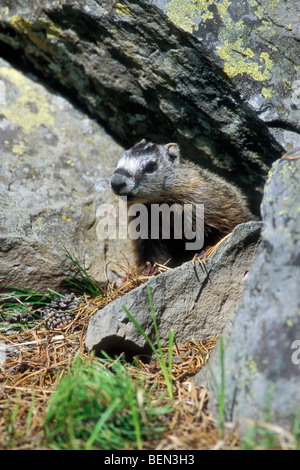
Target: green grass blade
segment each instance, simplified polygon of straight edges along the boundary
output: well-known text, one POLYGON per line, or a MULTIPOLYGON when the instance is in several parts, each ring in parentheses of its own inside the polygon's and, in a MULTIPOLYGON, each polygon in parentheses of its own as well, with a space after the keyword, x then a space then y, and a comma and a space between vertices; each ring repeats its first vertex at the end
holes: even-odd
POLYGON ((134 325, 140 333, 147 341, 155 355, 157 358, 157 351, 149 337, 147 335, 136 320, 130 312, 126 307, 125 305, 122 305, 122 307, 129 319, 134 325))
POLYGON ((92 447, 96 439, 104 425, 109 418, 120 404, 121 401, 120 398, 116 398, 108 407, 103 413, 100 417, 93 430, 91 434, 89 439, 88 439, 84 448, 84 450, 90 450, 92 447))
POLYGON ((66 248, 64 247, 65 252, 65 256, 70 260, 76 269, 80 277, 73 276, 65 281, 67 283, 73 286, 77 290, 81 292, 85 292, 89 294, 93 297, 103 295, 103 291, 87 272, 80 264, 79 262, 75 260, 66 248))
POLYGON ((159 363, 166 381, 168 392, 171 399, 173 399, 172 374, 172 361, 173 337, 173 332, 170 332, 169 341, 169 356, 168 367, 166 364, 161 346, 157 324, 151 291, 149 286, 147 286, 147 290, 148 294, 151 313, 153 322, 158 349, 158 351, 151 340, 133 316, 126 307, 124 304, 122 307, 129 319, 146 340, 150 346, 156 357, 159 363))
POLYGON ((153 404, 149 393, 138 378, 133 378, 126 365, 119 360, 88 360, 75 358, 69 372, 61 380, 56 390, 51 397, 45 422, 46 440, 48 447, 55 449, 84 449, 121 450, 127 447, 142 449, 142 439, 160 437, 164 426, 157 419, 171 409, 167 410, 164 404, 162 407, 157 399, 153 404), (143 389, 143 400, 142 407, 138 396, 138 392, 143 389))
POLYGON ((172 329, 169 334, 169 343, 168 356, 169 372, 169 376, 172 377, 173 358, 173 349, 174 337, 174 333, 172 329))

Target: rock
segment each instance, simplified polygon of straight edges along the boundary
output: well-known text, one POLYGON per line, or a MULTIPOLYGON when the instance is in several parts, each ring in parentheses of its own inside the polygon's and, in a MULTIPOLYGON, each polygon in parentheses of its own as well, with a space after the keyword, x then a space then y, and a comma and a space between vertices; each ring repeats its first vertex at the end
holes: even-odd
POLYGON ((109 179, 122 148, 95 122, 61 96, 48 90, 33 74, 25 75, 0 58, 0 81, 5 84, 5 102, 0 105, 0 139, 1 157, 0 180, 0 285, 24 288, 46 293, 48 288, 61 292, 65 278, 74 273, 73 266, 66 257, 66 250, 99 282, 105 282, 106 251, 114 250, 114 258, 122 259, 119 246, 115 240, 103 241, 97 235, 96 210, 103 202, 118 206, 118 201, 110 192, 109 179))
POLYGON ((198 39, 206 50, 213 55, 215 63, 221 66, 246 102, 266 125, 278 142, 287 150, 300 146, 300 129, 299 125, 300 103, 300 77, 299 73, 300 59, 299 51, 300 29, 300 22, 294 20, 300 16, 300 5, 298 0, 291 0, 287 2, 273 1, 261 2, 257 0, 232 0, 228 2, 212 0, 199 2, 192 0, 153 0, 154 4, 161 8, 172 22, 198 39))
MULTIPOLYGON (((11 355, 13 355, 17 349, 13 343, 5 343, 4 341, 0 341, 0 366, 3 364, 5 364, 6 360, 9 360, 11 355)), ((2 328, 2 331, 5 330, 7 331, 4 332, 9 334, 10 332, 8 328, 8 332, 7 329, 6 328, 2 328)))
MULTIPOLYGON (((300 338, 300 293, 299 289, 300 269, 299 257, 300 249, 300 232, 299 217, 300 195, 299 191, 300 171, 300 160, 289 160, 281 159, 272 166, 266 187, 262 204, 263 225, 262 238, 255 261, 248 276, 243 297, 230 326, 224 334, 225 354, 224 364, 225 382, 225 416, 228 421, 240 422, 242 433, 248 427, 242 424, 247 419, 271 422, 285 427, 293 432, 293 421, 300 409, 300 356, 299 352, 300 338)), ((209 390, 211 410, 217 418, 218 412, 218 393, 213 380, 213 375, 217 378, 220 387, 221 368, 219 357, 219 350, 215 349, 207 367, 196 376, 195 381, 197 385, 206 384, 209 390)))
POLYGON ((1 341, 0 344, 0 365, 5 363, 7 357, 6 352, 6 345, 5 343, 1 341))
POLYGON ((231 236, 220 245, 211 258, 206 261, 206 270, 196 262, 195 266, 190 262, 152 278, 148 282, 126 294, 98 311, 90 320, 87 331, 85 344, 89 352, 93 350, 98 354, 102 349, 110 355, 122 353, 135 354, 149 353, 149 348, 147 342, 130 321, 121 305, 125 305, 152 341, 156 343, 154 328, 149 305, 149 300, 147 292, 147 284, 151 290, 161 345, 168 346, 170 329, 172 329, 178 345, 183 344, 189 339, 205 339, 217 334, 221 334, 228 320, 232 314, 242 296, 245 280, 253 262, 260 237, 261 222, 249 222, 235 228, 231 236))
POLYGON ((27 64, 43 76, 51 79, 51 84, 60 86, 84 103, 90 113, 99 119, 122 144, 129 147, 142 138, 160 143, 175 141, 181 145, 183 155, 220 174, 241 187, 247 194, 254 213, 258 213, 264 183, 270 164, 284 152, 281 143, 276 141, 265 124, 240 96, 231 80, 216 63, 215 59, 199 40, 168 21, 165 13, 145 0, 125 0, 121 2, 86 0, 78 2, 40 0, 37 8, 18 2, 2 9, 0 21, 0 38, 3 53, 10 57, 17 54, 27 59, 27 64))

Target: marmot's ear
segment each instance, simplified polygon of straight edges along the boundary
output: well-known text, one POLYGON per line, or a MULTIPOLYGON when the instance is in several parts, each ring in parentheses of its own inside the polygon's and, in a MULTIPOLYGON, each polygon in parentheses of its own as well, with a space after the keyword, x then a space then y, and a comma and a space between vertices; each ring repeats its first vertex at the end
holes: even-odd
POLYGON ((175 143, 168 143, 170 144, 166 144, 165 147, 167 151, 168 156, 172 162, 175 162, 177 160, 178 163, 180 159, 180 153, 179 146, 175 143))

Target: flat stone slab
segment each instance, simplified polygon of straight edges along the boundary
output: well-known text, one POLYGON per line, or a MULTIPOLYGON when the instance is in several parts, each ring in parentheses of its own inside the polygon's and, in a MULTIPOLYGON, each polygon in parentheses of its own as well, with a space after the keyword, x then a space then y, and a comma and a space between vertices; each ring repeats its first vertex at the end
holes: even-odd
POLYGON ((102 350, 109 354, 118 354, 122 352, 133 354, 149 353, 149 348, 147 342, 128 318, 122 307, 124 304, 149 337, 155 344, 155 334, 146 286, 150 286, 160 339, 162 347, 168 345, 170 329, 174 330, 174 335, 178 344, 183 344, 189 339, 201 340, 222 332, 242 296, 246 277, 252 265, 260 238, 261 222, 248 222, 235 228, 231 236, 221 244, 212 257, 207 260, 205 268, 197 263, 193 266, 191 262, 152 278, 146 283, 130 292, 101 309, 92 317, 88 326, 85 344, 88 351, 94 350, 98 355, 102 350))

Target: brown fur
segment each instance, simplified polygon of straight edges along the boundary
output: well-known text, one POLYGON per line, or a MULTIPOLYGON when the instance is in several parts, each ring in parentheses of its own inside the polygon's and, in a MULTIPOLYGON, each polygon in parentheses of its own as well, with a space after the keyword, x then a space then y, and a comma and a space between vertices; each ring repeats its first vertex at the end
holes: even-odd
MULTIPOLYGON (((150 205, 155 203, 160 204, 165 203, 170 206, 174 204, 183 207, 183 204, 204 204, 204 244, 202 251, 215 244, 226 235, 232 231, 236 225, 254 219, 248 208, 245 198, 238 189, 222 178, 190 162, 180 160, 179 150, 175 143, 165 146, 156 146, 155 153, 151 147, 151 156, 158 161, 158 173, 144 176, 147 181, 143 182, 143 176, 132 175, 128 180, 141 179, 141 183, 132 200, 128 201, 128 206, 138 202, 147 205, 150 210, 150 205)), ((173 238, 166 240, 161 237, 157 240, 145 239, 132 240, 136 263, 139 268, 144 268, 147 262, 164 264, 168 261, 167 266, 174 267, 186 261, 191 260, 196 253, 185 249, 185 239, 179 240, 173 238)), ((130 158, 130 151, 141 163, 148 158, 146 142, 143 141, 125 153, 130 158), (143 143, 146 148, 145 152, 142 147, 143 143)))

